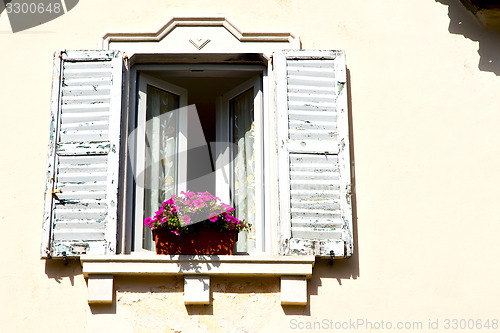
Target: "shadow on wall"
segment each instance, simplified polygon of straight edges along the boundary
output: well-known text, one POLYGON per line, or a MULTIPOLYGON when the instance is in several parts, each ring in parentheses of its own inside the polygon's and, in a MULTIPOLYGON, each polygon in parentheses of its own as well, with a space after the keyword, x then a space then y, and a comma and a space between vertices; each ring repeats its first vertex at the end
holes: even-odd
MULTIPOLYGON (((352 197, 351 195, 352 211, 353 255, 348 259, 335 260, 332 266, 328 259, 316 259, 311 279, 308 283, 308 304, 305 306, 291 306, 287 305, 283 306, 283 310, 286 315, 294 315, 311 316, 310 310, 311 296, 313 296, 321 294, 322 279, 336 279, 339 285, 342 286, 342 279, 356 279, 360 276, 359 259, 358 226, 357 206, 355 166, 354 143, 354 135, 351 87, 352 83, 351 78, 351 73, 349 69, 346 70, 347 82, 348 114, 349 126, 349 130, 351 173, 351 185, 352 197)), ((335 299, 335 294, 330 296, 335 299)))
POLYGON ((459 0, 434 0, 437 2, 448 6, 448 15, 450 18, 449 32, 453 34, 458 34, 479 43, 479 47, 478 51, 480 58, 478 66, 479 70, 493 73, 500 76, 500 32, 493 30, 483 28, 475 16, 462 5, 459 0))
POLYGON ((342 268, 338 268, 338 273, 339 285, 340 283, 340 278, 348 279, 352 278, 355 279, 360 276, 359 261, 358 225, 357 206, 356 183, 355 154, 354 156, 355 151, 353 117, 351 88, 352 82, 350 69, 346 69, 348 108, 349 138, 350 149, 351 187, 352 222, 353 250, 353 255, 349 260, 343 261, 342 268))
POLYGON ((79 260, 69 259, 65 266, 62 259, 47 259, 45 263, 45 273, 49 278, 54 279, 57 283, 61 283, 64 278, 69 278, 72 286, 74 286, 74 277, 82 274, 82 268, 80 264, 79 260))

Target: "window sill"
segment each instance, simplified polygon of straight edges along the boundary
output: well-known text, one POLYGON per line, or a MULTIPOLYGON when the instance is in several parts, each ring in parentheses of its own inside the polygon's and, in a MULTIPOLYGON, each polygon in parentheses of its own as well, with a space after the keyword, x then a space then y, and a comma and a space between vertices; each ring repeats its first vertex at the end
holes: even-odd
POLYGON ((112 303, 114 294, 113 281, 113 276, 136 275, 145 275, 184 276, 184 304, 210 304, 210 276, 276 276, 280 277, 282 305, 307 305, 307 281, 311 276, 315 260, 315 256, 251 256, 245 255, 225 256, 209 255, 205 256, 189 255, 175 255, 175 256, 142 253, 129 255, 84 255, 80 257, 83 274, 88 280, 88 303, 112 303))

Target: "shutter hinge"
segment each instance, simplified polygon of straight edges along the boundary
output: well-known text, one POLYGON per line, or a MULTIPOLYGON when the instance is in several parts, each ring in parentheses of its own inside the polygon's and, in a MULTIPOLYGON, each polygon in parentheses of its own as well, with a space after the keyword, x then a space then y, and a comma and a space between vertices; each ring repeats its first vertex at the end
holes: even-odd
POLYGON ((129 67, 129 59, 127 55, 124 55, 123 59, 124 63, 124 66, 128 71, 129 67))
POLYGON ((351 184, 347 184, 346 187, 346 200, 349 205, 351 202, 352 191, 351 188, 351 184))
POLYGON ((68 265, 68 261, 66 252, 64 251, 62 253, 63 259, 63 263, 66 267, 68 265))
POLYGON ((343 151, 344 150, 346 145, 345 142, 344 138, 343 137, 339 143, 339 151, 343 151))

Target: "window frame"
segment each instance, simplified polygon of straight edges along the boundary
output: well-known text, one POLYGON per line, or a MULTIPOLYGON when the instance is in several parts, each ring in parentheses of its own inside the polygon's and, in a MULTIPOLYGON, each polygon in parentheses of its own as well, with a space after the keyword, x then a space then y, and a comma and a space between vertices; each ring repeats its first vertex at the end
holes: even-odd
MULTIPOLYGON (((272 144, 267 147, 263 144, 270 135, 269 126, 271 106, 268 102, 271 98, 264 92, 269 85, 269 78, 268 73, 272 66, 272 60, 263 54, 259 54, 261 60, 257 62, 243 63, 239 61, 230 61, 220 64, 220 54, 196 54, 198 61, 194 63, 189 62, 181 63, 176 60, 169 63, 170 59, 177 59, 179 54, 151 54, 156 60, 160 55, 163 60, 161 64, 155 63, 147 63, 148 57, 142 53, 140 62, 129 61, 128 75, 124 79, 124 105, 122 126, 124 131, 122 135, 124 141, 128 141, 128 136, 136 127, 138 97, 141 71, 164 70, 192 70, 255 71, 260 77, 256 83, 260 96, 258 96, 260 106, 258 111, 258 115, 253 121, 260 121, 258 140, 254 143, 260 152, 261 159, 260 170, 261 186, 256 186, 256 198, 260 196, 257 220, 259 220, 259 235, 256 235, 257 241, 256 254, 276 254, 277 246, 270 246, 278 241, 275 235, 270 234, 278 227, 272 225, 269 215, 269 205, 265 204, 265 198, 271 195, 270 190, 269 179, 262 176, 268 172, 265 168, 274 162, 264 162, 268 156, 272 156, 272 144)), ((136 199, 134 195, 135 181, 131 166, 130 155, 127 151, 123 151, 120 156, 124 170, 123 175, 123 180, 120 185, 120 195, 122 203, 121 216, 118 220, 120 225, 118 235, 119 253, 130 254, 150 251, 136 247, 142 239, 142 232, 138 236, 138 229, 143 227, 137 224, 136 199)), ((217 113, 224 109, 223 97, 217 100, 217 113)), ((235 92, 238 87, 249 85, 249 80, 225 93, 235 92)), ((128 142, 122 142, 122 146, 127 150, 128 142)), ((220 194, 217 189, 217 174, 216 177, 216 195, 220 194)), ((216 173, 221 171, 216 167, 216 173)), ((235 54, 228 53, 228 57, 235 54)))
MULTIPOLYGON (((212 256, 203 257, 191 256, 160 256, 142 255, 138 252, 135 256, 119 255, 114 253, 110 255, 93 254, 80 256, 83 274, 88 278, 89 303, 113 303, 113 277, 120 275, 156 274, 163 275, 184 275, 186 294, 201 291, 189 283, 194 277, 203 281, 203 295, 209 295, 210 285, 210 277, 215 275, 250 276, 254 277, 258 275, 279 276, 281 281, 281 304, 307 305, 307 280, 311 275, 315 259, 314 255, 292 256, 267 256, 228 256, 224 257, 212 256)), ((270 212, 269 208, 272 207, 273 220, 266 218, 268 228, 277 228, 279 223, 271 223, 279 220, 275 215, 279 212, 275 193, 270 189, 277 177, 276 149, 279 143, 275 131, 276 122, 274 118, 276 107, 274 102, 275 86, 271 86, 266 72, 263 82, 263 119, 263 139, 270 143, 264 146, 264 158, 269 158, 264 166, 266 176, 265 181, 266 200, 271 199, 269 204, 265 205, 266 214, 270 212)), ((126 248, 126 219, 133 215, 122 215, 128 210, 133 210, 134 203, 129 203, 124 195, 131 185, 126 181, 132 177, 128 163, 126 136, 123 135, 119 157, 121 167, 120 174, 120 213, 118 226, 122 243, 117 253, 131 253, 121 250, 126 248)), ((121 133, 128 133, 131 118, 130 105, 135 105, 136 95, 137 74, 126 69, 121 93, 112 94, 114 99, 122 100, 123 104, 121 116, 123 117, 121 133)), ((267 237, 266 241, 272 241, 275 247, 279 246, 278 239, 273 233, 273 239, 267 237)), ((269 59, 266 66, 271 76, 273 76, 272 64, 269 59)), ((274 79, 272 83, 278 87, 284 83, 274 79)), ((209 304, 210 298, 201 300, 199 304, 209 304)), ((347 102, 343 111, 347 117, 347 102)), ((185 299, 186 305, 193 300, 185 299)), ((60 105, 53 103, 54 108, 60 105)), ((347 155, 345 162, 350 161, 347 155)), ((269 254, 279 254, 274 251, 269 254)), ((118 126, 118 122, 111 124, 118 126)))
MULTIPOLYGON (((129 116, 133 118, 137 124, 138 134, 135 147, 136 151, 135 158, 136 178, 140 173, 143 179, 145 174, 138 171, 146 164, 145 152, 146 154, 145 139, 146 133, 138 129, 144 129, 146 121, 147 113, 147 87, 150 86, 163 90, 176 95, 179 97, 179 110, 187 106, 188 91, 183 88, 151 76, 145 73, 140 73, 138 78, 137 91, 138 101, 133 114, 129 112, 129 116)), ((187 118, 179 111, 176 121, 176 151, 183 151, 187 150, 187 139, 185 134, 187 130, 187 118)), ((178 193, 185 190, 187 161, 185 159, 185 154, 183 159, 176 158, 176 177, 175 192, 178 193)), ((135 204, 134 221, 142 221, 144 208, 145 188, 138 185, 137 180, 134 187, 135 199, 135 204)), ((134 244, 138 244, 144 241, 144 224, 135 223, 134 227, 134 244)), ((144 247, 144 242, 140 248, 135 247, 135 251, 147 251, 144 247)))
MULTIPOLYGON (((264 215, 265 205, 264 164, 263 126, 264 108, 263 97, 265 94, 262 88, 263 74, 251 78, 230 90, 220 97, 218 101, 217 114, 219 120, 217 128, 217 142, 232 142, 233 115, 230 109, 230 101, 253 88, 254 98, 254 150, 256 158, 255 161, 255 197, 256 201, 255 226, 256 248, 255 252, 266 252, 266 239, 271 236, 266 236, 266 228, 267 224, 264 215), (227 130, 218 130, 223 128, 227 128, 227 130)), ((217 160, 216 191, 216 195, 220 197, 222 201, 234 205, 227 187, 220 181, 223 179, 222 168, 217 167, 224 163, 217 160)), ((231 148, 229 152, 230 167, 225 174, 229 175, 229 181, 232 185, 234 175, 233 174, 234 153, 231 148)), ((219 156, 220 151, 216 149, 216 156, 219 156)))

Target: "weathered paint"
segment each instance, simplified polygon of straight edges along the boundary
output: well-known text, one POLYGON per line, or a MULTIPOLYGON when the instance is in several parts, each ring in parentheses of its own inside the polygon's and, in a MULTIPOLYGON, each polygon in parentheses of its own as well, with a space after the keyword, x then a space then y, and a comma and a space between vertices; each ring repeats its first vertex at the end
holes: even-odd
POLYGON ((47 255, 46 248, 50 252, 50 256, 77 256, 84 253, 107 254, 114 253, 116 245, 116 211, 118 168, 119 158, 115 148, 119 146, 121 111, 121 86, 123 62, 120 53, 111 51, 69 51, 56 54, 55 67, 60 71, 54 73, 54 87, 52 103, 52 127, 49 149, 49 170, 46 195, 44 230, 49 230, 43 234, 42 256, 47 255))
POLYGON ((302 254, 328 256, 333 252, 336 257, 350 256, 351 252, 344 249, 351 248, 352 229, 350 221, 351 212, 349 196, 345 194, 351 174, 346 169, 349 165, 348 139, 348 124, 346 120, 345 67, 343 51, 295 51, 278 54, 276 61, 278 124, 278 133, 281 144, 279 148, 280 177, 281 243, 282 254, 302 254))
MULTIPOLYGON (((137 283, 137 279, 121 279, 115 282, 116 292, 116 312, 121 314, 120 322, 114 327, 115 331, 118 326, 119 331, 142 332, 261 332, 280 331, 276 319, 283 315, 283 310, 281 305, 279 280, 275 278, 228 278, 218 277, 212 279, 211 305, 184 305, 183 280, 180 276, 159 279, 151 278, 146 279, 148 284, 141 285, 137 283), (270 326, 276 326, 276 330, 270 330, 270 326)), ((98 330, 100 327, 89 327, 89 331, 98 330)))
POLYGON ((55 148, 56 144, 58 127, 59 102, 59 98, 61 87, 61 60, 60 53, 56 52, 54 55, 53 76, 52 88, 51 105, 50 128, 48 148, 46 181, 44 199, 44 215, 42 229, 41 257, 46 257, 51 255, 50 250, 50 244, 52 236, 51 230, 52 226, 52 197, 54 190, 55 152, 55 148))

